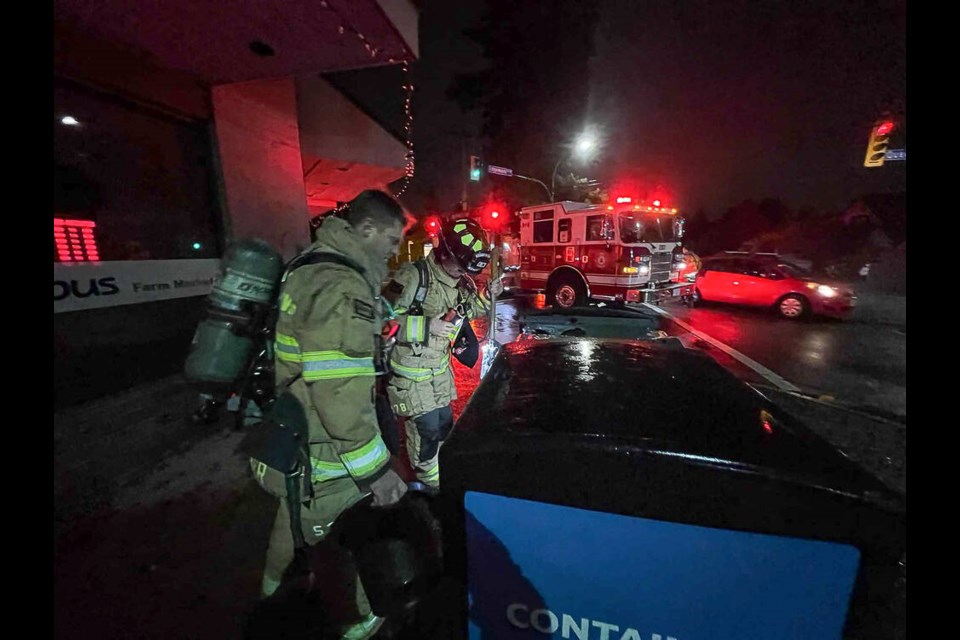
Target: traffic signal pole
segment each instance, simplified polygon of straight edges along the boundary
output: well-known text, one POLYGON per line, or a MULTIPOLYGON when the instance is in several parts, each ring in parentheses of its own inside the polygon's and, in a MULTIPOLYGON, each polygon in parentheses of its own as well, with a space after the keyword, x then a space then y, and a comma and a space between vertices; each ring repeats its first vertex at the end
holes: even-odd
MULTIPOLYGON (((491 256, 491 270, 490 281, 492 282, 499 277, 500 242, 499 235, 496 231, 491 231, 491 237, 493 245, 491 256)), ((489 334, 491 338, 495 337, 496 305, 496 293, 490 292, 491 299, 490 318, 490 329, 489 334)))
MULTIPOLYGON (((462 184, 461 211, 465 213, 468 209, 467 201, 468 197, 468 183, 469 175, 464 176, 462 184)), ((461 136, 461 148, 462 160, 464 164, 468 164, 465 142, 461 136)))
POLYGON ((553 202, 553 192, 548 188, 546 184, 539 180, 534 178, 529 177, 514 173, 512 177, 537 183, 538 184, 543 187, 548 196, 548 202, 553 202))
MULTIPOLYGON (((487 332, 485 342, 481 349, 481 361, 480 378, 484 377, 488 370, 499 349, 499 345, 496 341, 496 294, 491 290, 488 282, 488 292, 490 296, 490 307, 487 332)), ((490 282, 499 277, 500 247, 499 234, 495 231, 490 231, 493 245, 490 263, 490 282)))

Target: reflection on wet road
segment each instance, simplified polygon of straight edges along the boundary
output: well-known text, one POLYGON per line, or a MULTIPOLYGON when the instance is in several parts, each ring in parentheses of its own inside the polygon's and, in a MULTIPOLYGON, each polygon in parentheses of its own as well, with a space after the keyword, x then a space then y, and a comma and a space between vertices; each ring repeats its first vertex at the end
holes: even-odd
MULTIPOLYGON (((904 330, 888 325, 816 319, 800 322, 781 319, 765 311, 715 305, 691 309, 679 304, 668 304, 660 308, 679 322, 667 320, 663 329, 682 340, 687 347, 704 350, 744 381, 775 387, 785 391, 795 391, 904 419, 906 414, 906 336, 904 330)), ((519 333, 519 299, 498 301, 496 340, 502 344, 513 341, 519 333)), ((454 404, 458 414, 479 380, 479 367, 472 371, 456 364, 457 385, 461 399, 454 404)), ((478 337, 486 336, 486 317, 472 322, 478 337)))
POLYGON ((905 417, 906 413, 906 338, 905 331, 889 325, 818 319, 800 322, 781 319, 765 311, 722 306, 699 307, 691 309, 681 305, 672 305, 664 308, 669 314, 694 328, 719 340, 763 365, 810 394, 830 397, 848 405, 873 409, 888 414, 905 417))

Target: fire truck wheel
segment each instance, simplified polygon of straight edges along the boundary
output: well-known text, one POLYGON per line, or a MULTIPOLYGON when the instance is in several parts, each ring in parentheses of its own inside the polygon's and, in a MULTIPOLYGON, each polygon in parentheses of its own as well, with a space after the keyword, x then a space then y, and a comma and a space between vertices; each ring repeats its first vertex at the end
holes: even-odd
POLYGON ((565 309, 583 305, 586 300, 586 293, 582 283, 578 282, 573 277, 560 277, 548 287, 547 296, 547 303, 558 306, 565 309))

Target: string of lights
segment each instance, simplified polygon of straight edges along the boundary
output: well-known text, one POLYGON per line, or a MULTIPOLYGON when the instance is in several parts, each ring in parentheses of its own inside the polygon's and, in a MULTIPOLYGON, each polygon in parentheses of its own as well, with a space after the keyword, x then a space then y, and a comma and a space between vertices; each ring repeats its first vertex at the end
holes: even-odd
POLYGON ((404 81, 402 87, 405 92, 405 100, 404 104, 405 122, 404 128, 405 136, 405 142, 407 150, 405 156, 405 172, 402 185, 399 190, 395 193, 395 197, 400 197, 407 189, 414 174, 415 168, 415 163, 412 132, 413 117, 412 116, 411 104, 413 91, 413 83, 410 77, 409 61, 404 61, 402 65, 404 81))
MULTIPOLYGON (((399 197, 406 191, 415 170, 415 163, 412 131, 413 119, 411 105, 414 87, 410 75, 409 61, 404 59, 402 63, 403 75, 403 83, 400 87, 405 91, 404 104, 404 114, 405 118, 404 129, 406 150, 405 155, 405 170, 402 184, 394 196, 399 197)), ((376 58, 383 53, 378 49, 360 32, 349 24, 331 3, 326 0, 321 0, 320 7, 330 11, 336 16, 338 23, 337 31, 341 37, 348 34, 356 38, 372 58, 376 58)), ((398 61, 390 56, 386 61, 390 64, 394 64, 398 61)))

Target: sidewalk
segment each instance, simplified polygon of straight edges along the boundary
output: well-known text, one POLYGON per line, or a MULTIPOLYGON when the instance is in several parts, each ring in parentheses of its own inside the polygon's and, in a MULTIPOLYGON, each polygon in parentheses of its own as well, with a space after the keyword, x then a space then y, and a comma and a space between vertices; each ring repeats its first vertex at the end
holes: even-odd
POLYGON ((112 396, 55 413, 54 498, 54 570, 55 638, 240 638, 243 616, 257 601, 263 558, 277 503, 251 482, 245 459, 236 450, 243 434, 232 430, 225 419, 222 426, 194 427, 186 419, 194 405, 195 392, 182 376, 174 376, 112 396))

